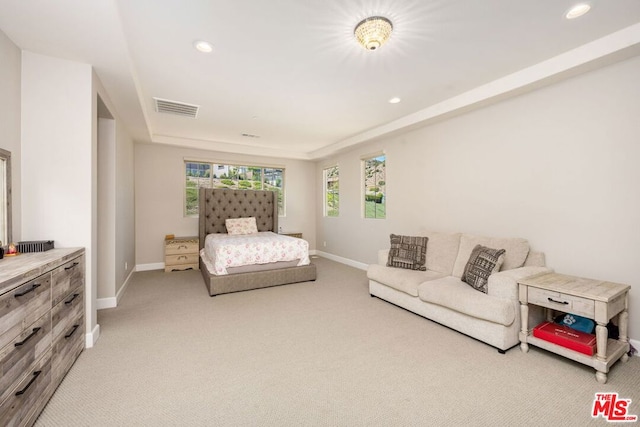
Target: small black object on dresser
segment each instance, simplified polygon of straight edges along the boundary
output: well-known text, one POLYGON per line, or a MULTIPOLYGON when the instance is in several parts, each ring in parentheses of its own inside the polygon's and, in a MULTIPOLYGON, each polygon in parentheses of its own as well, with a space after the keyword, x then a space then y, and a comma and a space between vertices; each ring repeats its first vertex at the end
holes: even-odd
POLYGON ((47 251, 54 248, 54 240, 42 240, 40 241, 23 241, 17 243, 17 250, 19 253, 42 252, 47 251))

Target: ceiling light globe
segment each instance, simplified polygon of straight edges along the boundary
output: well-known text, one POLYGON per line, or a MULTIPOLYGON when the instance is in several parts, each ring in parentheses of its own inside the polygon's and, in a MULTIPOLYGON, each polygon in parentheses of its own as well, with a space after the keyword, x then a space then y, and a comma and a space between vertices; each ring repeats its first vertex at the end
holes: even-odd
POLYGON ((365 49, 373 51, 379 49, 389 38, 393 29, 392 23, 386 18, 378 16, 363 19, 354 29, 354 35, 356 39, 365 49))

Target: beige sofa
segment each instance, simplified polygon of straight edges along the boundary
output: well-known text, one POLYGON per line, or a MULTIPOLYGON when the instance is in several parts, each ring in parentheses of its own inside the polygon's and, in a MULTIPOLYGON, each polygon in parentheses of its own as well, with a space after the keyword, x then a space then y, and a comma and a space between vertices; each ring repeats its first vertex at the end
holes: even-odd
MULTIPOLYGON (((544 253, 530 251, 528 241, 520 238, 492 238, 467 234, 430 232, 420 234, 428 238, 426 257, 426 271, 387 267, 388 250, 379 251, 377 264, 369 265, 367 272, 371 297, 375 296, 484 342, 496 348, 502 353, 519 343, 520 317, 517 279, 551 271, 545 264, 544 253), (504 262, 500 271, 489 276, 487 294, 476 290, 461 280, 465 267, 473 249, 478 244, 496 249, 506 249, 504 262)), ((537 324, 542 318, 542 313, 531 311, 529 324, 537 324)))

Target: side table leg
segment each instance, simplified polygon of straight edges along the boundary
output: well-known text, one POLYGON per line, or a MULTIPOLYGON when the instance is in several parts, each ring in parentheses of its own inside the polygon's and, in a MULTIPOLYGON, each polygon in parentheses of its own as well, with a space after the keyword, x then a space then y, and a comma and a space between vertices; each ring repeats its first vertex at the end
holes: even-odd
POLYGON ((528 326, 528 303, 521 303, 520 307, 521 311, 521 325, 520 340, 521 342, 520 347, 522 352, 526 353, 530 350, 526 339, 529 333, 528 326))
MULTIPOLYGON (((620 313, 618 318, 619 336, 619 341, 624 343, 628 343, 628 292, 625 298, 625 306, 624 310, 620 313)), ((625 362, 629 359, 628 351, 619 359, 623 362, 625 362)))
MULTIPOLYGON (((605 324, 599 322, 596 327, 596 338, 597 352, 596 357, 599 361, 606 362, 607 345, 608 335, 608 331, 605 324)), ((607 382, 607 373, 599 371, 595 373, 597 381, 603 384, 607 382)))

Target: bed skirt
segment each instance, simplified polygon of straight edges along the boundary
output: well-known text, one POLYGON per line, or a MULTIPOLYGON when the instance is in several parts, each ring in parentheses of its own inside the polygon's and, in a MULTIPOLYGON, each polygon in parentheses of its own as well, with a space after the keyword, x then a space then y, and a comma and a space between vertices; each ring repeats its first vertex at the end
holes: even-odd
POLYGON ((201 257, 199 257, 200 269, 210 296, 228 293, 262 288, 307 281, 316 281, 316 266, 312 264, 265 271, 241 273, 217 276, 209 272, 201 257))

